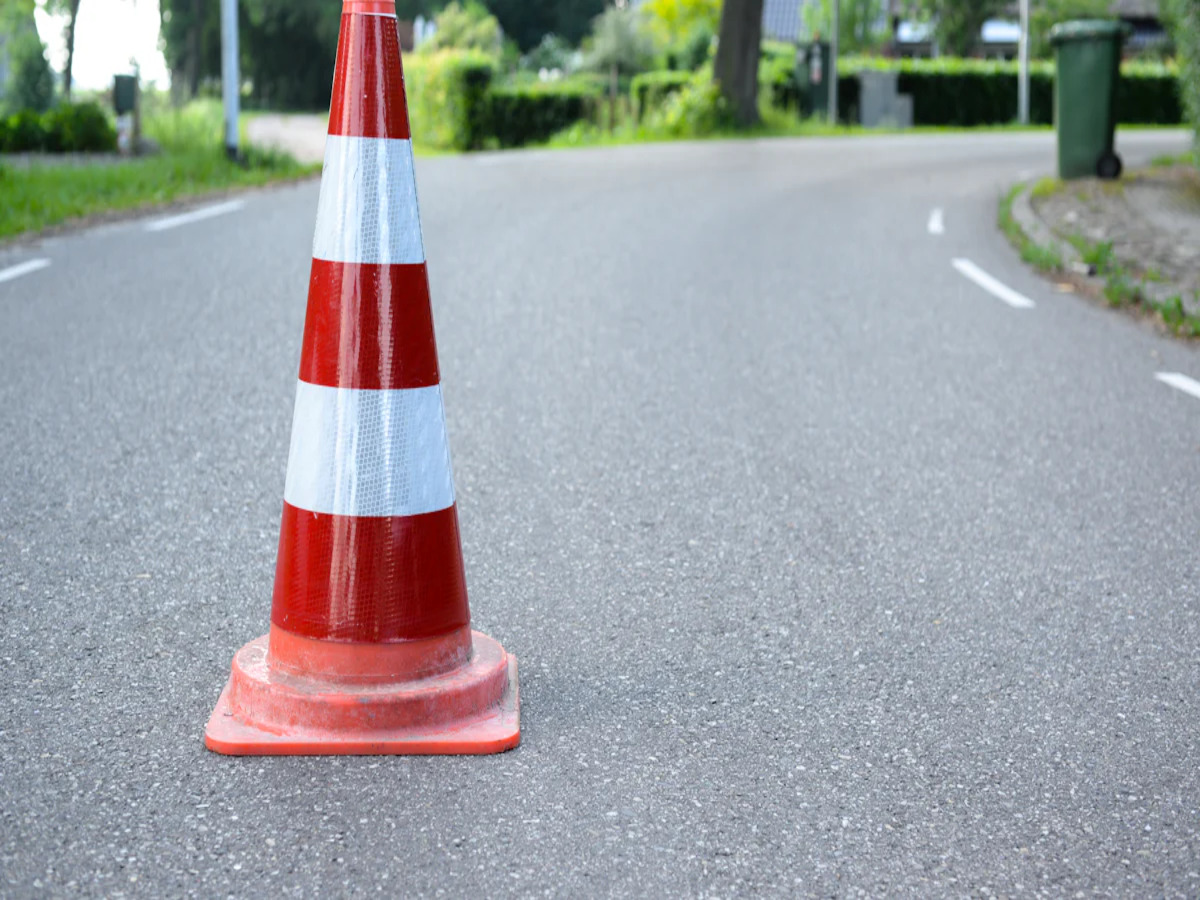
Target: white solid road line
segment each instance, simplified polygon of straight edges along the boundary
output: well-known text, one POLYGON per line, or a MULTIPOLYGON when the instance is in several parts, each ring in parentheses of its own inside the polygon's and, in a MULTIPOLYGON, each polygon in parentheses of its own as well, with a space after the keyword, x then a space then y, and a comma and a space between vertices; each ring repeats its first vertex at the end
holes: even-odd
POLYGON ((1180 373, 1160 372, 1155 374, 1155 378, 1164 383, 1196 398, 1200 400, 1200 382, 1180 373))
POLYGON ((234 200, 199 208, 186 213, 154 220, 146 223, 145 230, 153 232, 161 231, 232 212, 242 208, 245 204, 243 200, 234 200))
POLYGON ((929 218, 927 227, 930 234, 935 235, 941 235, 945 232, 943 213, 942 208, 936 208, 932 210, 929 218))
POLYGON ((1014 308, 1023 309, 1033 308, 1036 304, 1030 299, 1008 287, 981 269, 969 260, 962 258, 953 259, 953 265, 959 272, 996 297, 1014 308))
POLYGON ((50 259, 41 258, 27 261, 5 269, 0 270, 0 282, 8 281, 44 268, 50 265, 50 259))

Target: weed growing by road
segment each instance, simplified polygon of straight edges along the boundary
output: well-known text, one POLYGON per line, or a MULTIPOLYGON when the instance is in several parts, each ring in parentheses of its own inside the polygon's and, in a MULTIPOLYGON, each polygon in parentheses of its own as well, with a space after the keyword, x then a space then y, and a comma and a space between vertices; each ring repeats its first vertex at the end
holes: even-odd
MULTIPOLYGON (((1063 268, 1061 253, 1055 248, 1043 245, 1029 238, 1013 216, 1012 209, 1014 201, 1025 185, 1017 184, 1001 199, 998 211, 998 223, 1001 229, 1018 250, 1021 259, 1026 263, 1044 272, 1056 272, 1063 268)), ((1045 182, 1054 182, 1054 179, 1044 179, 1045 182)))

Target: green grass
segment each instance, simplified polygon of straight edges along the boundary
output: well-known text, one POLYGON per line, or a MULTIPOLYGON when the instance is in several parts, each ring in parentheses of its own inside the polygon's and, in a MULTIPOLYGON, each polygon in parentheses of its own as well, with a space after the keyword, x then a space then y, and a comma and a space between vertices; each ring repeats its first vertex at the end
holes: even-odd
POLYGON ((581 121, 551 137, 543 146, 555 149, 614 146, 687 140, 721 140, 781 137, 866 136, 889 134, 933 134, 1050 131, 1049 126, 1033 126, 1005 125, 966 127, 938 126, 920 126, 909 128, 865 128, 857 125, 831 124, 824 118, 801 118, 793 111, 772 106, 765 91, 760 97, 760 123, 748 128, 729 127, 685 137, 649 125, 651 115, 642 123, 637 122, 628 107, 627 98, 619 98, 617 121, 612 131, 608 127, 608 108, 606 99, 600 103, 597 122, 581 121))
POLYGON ((120 211, 139 209, 219 191, 227 191, 305 175, 320 168, 300 165, 284 153, 247 148, 243 166, 226 160, 221 138, 220 106, 214 101, 204 101, 147 118, 144 133, 160 143, 163 153, 126 162, 71 166, 33 166, 25 168, 4 165, 0 156, 0 239, 37 231, 74 219, 120 211))
POLYGON ((1150 163, 1151 167, 1171 167, 1177 165, 1200 165, 1200 159, 1194 151, 1190 151, 1182 154, 1168 155, 1161 155, 1153 158, 1150 163))
MULTIPOLYGON (((1060 252, 1055 248, 1040 244, 1030 238, 1016 221, 1012 212, 1013 203, 1023 188, 1023 184, 1016 184, 1000 200, 998 211, 998 224, 1002 231, 1018 251, 1021 259, 1028 264, 1044 272, 1055 272, 1062 269, 1063 263, 1060 252)), ((1042 188, 1042 182, 1037 186, 1042 188)))

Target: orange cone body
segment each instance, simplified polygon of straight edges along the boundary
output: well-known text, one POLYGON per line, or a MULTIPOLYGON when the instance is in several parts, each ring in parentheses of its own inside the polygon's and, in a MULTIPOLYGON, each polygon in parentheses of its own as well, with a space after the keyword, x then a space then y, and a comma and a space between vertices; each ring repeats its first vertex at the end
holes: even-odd
POLYGON ((390 0, 344 0, 287 475, 270 631, 236 653, 230 679, 208 723, 204 741, 211 750, 231 754, 493 753, 516 746, 520 738, 516 660, 492 639, 471 630, 414 175, 394 3, 390 0))

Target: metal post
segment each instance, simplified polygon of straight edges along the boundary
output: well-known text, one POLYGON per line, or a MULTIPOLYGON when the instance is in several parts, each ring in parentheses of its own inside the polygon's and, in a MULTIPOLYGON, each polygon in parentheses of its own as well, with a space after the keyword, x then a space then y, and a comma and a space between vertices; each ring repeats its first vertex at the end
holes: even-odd
POLYGON ((832 29, 830 49, 829 94, 829 115, 831 124, 836 125, 838 121, 838 65, 840 21, 840 0, 833 0, 832 7, 832 29))
POLYGON ((222 90, 225 115, 225 126, 224 141, 227 155, 232 160, 236 160, 238 156, 239 135, 238 131, 240 82, 238 52, 237 0, 221 0, 222 90))
POLYGON ((1029 125, 1029 0, 1020 0, 1020 33, 1018 53, 1019 57, 1018 102, 1018 117, 1020 125, 1029 125))

